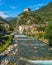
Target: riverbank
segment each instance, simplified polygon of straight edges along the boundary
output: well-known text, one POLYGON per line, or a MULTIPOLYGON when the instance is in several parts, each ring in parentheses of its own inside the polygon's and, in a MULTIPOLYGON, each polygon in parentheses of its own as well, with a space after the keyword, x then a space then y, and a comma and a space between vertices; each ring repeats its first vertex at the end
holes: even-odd
MULTIPOLYGON (((0 55, 7 55, 5 54, 10 55, 12 55, 16 53, 15 51, 13 54, 10 54, 10 53, 14 48, 18 46, 18 44, 14 43, 16 44, 12 44, 8 46, 4 52, 0 53, 0 55)), ((17 49, 16 51, 18 51, 17 49)))
POLYGON ((10 44, 12 40, 12 36, 10 35, 3 35, 5 36, 1 36, 0 39, 0 53, 4 51, 10 44))
POLYGON ((48 40, 47 39, 43 39, 42 38, 38 39, 38 40, 47 44, 48 44, 48 40))
MULTIPOLYGON (((4 60, 1 61, 1 63, 3 63, 4 64, 5 62, 7 62, 7 65, 8 65, 9 62, 9 65, 12 63, 12 65, 14 64, 17 63, 17 62, 20 63, 21 65, 23 65, 23 64, 21 64, 20 60, 23 59, 23 60, 32 60, 32 61, 35 61, 35 60, 52 60, 52 51, 49 46, 46 44, 41 42, 42 42, 37 40, 37 39, 31 37, 25 37, 23 35, 20 35, 20 34, 16 34, 17 35, 17 37, 15 35, 13 39, 14 42, 16 42, 16 43, 12 43, 11 45, 9 45, 9 47, 7 47, 7 50, 4 51, 3 54, 6 54, 7 53, 7 56, 4 58, 4 60)), ((2 55, 2 54, 1 54, 2 55)), ((6 64, 5 65, 6 65, 6 64)), ((25 64, 24 64, 25 65, 25 64)))
POLYGON ((48 39, 40 38, 28 36, 29 38, 33 38, 42 42, 48 44, 48 39))

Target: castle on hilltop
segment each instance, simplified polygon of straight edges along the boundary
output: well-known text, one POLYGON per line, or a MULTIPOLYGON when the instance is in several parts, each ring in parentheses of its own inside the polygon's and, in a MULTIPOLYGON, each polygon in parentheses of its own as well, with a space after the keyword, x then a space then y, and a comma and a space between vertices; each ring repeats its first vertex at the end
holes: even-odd
POLYGON ((29 12, 30 10, 30 8, 26 8, 25 10, 24 8, 24 12, 29 12))

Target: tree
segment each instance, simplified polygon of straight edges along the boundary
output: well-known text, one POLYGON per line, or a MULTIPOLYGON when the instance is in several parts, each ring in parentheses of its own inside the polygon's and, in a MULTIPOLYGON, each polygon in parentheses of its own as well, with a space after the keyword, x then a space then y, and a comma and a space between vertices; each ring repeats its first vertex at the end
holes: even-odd
POLYGON ((0 32, 1 30, 2 32, 3 28, 0 24, 0 32))
POLYGON ((49 46, 51 46, 52 48, 52 22, 50 22, 49 21, 48 26, 45 31, 45 36, 48 40, 49 42, 49 46))

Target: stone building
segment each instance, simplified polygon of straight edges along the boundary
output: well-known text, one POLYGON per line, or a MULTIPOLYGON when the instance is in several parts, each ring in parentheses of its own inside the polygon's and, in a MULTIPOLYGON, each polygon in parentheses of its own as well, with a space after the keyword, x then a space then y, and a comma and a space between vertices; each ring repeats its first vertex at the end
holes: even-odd
POLYGON ((25 10, 24 8, 24 12, 29 12, 30 10, 30 8, 26 8, 25 10))
POLYGON ((5 28, 9 28, 9 24, 5 23, 0 23, 0 25, 4 27, 5 28))

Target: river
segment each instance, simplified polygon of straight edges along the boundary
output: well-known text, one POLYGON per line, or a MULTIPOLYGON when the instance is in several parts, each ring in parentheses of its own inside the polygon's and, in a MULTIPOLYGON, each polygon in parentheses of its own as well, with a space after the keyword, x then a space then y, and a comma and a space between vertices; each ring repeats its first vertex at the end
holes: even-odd
MULTIPOLYGON (((51 63, 52 63, 52 61, 51 62, 48 62, 48 63, 47 62, 37 62, 36 64, 35 62, 31 62, 36 60, 52 60, 52 49, 50 49, 50 47, 48 45, 40 41, 37 40, 33 38, 29 38, 23 35, 19 35, 19 34, 17 34, 14 36, 14 39, 13 39, 16 42, 16 44, 18 44, 18 46, 13 48, 13 50, 10 51, 10 53, 6 57, 2 57, 2 58, 4 58, 2 59, 3 60, 3 59, 6 59, 9 60, 10 62, 14 62, 17 63, 18 61, 16 59, 19 59, 20 60, 19 58, 21 58, 22 57, 23 59, 31 60, 31 61, 29 61, 29 64, 32 65, 34 64, 34 65, 37 64, 37 65, 52 65, 51 63), (11 54, 13 54, 13 52, 15 52, 15 54, 11 56, 11 54), (18 51, 16 52, 16 49, 18 49, 18 51), (47 64, 46 64, 47 63, 47 64)), ((1 58, 1 55, 0 58, 1 58)), ((0 59, 1 60, 1 59, 0 59)), ((19 64, 20 65, 20 64, 19 64)), ((22 65, 22 64, 21 65, 22 65)))

